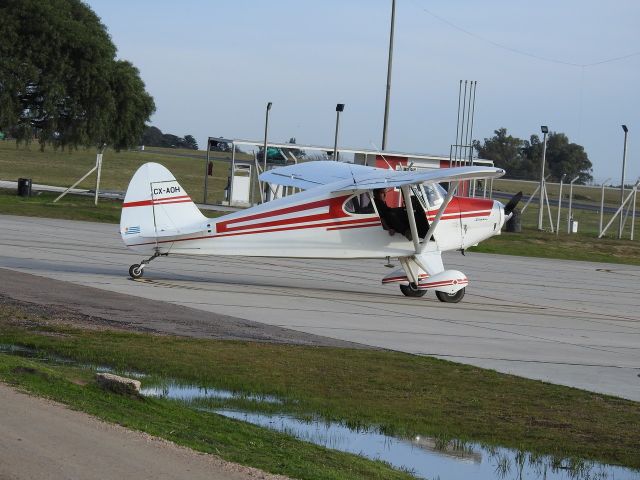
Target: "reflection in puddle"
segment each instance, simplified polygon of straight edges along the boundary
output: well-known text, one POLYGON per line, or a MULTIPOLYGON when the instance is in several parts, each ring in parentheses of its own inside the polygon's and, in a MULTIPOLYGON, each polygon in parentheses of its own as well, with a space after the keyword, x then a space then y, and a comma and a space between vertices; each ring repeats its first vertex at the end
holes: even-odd
MULTIPOLYGON (((418 436, 412 439, 403 439, 384 435, 374 428, 354 430, 340 424, 316 420, 304 422, 289 415, 252 413, 195 407, 199 410, 211 411, 218 414, 282 432, 300 439, 329 448, 385 461, 393 466, 411 472, 418 477, 446 480, 469 479, 496 480, 640 480, 640 472, 620 467, 611 466, 588 461, 560 459, 504 448, 486 447, 479 444, 445 439, 418 436)), ((141 390, 142 395, 177 400, 194 407, 194 402, 201 399, 232 400, 244 400, 274 404, 283 404, 282 399, 269 395, 260 395, 189 385, 182 385, 176 382, 166 382, 159 385, 147 387, 141 390)), ((142 372, 118 371, 109 367, 78 363, 66 358, 17 345, 0 344, 0 352, 61 364, 71 364, 101 372, 118 373, 139 378, 146 377, 142 372)))
POLYGON ((401 468, 423 478, 438 478, 444 480, 490 479, 521 480, 640 480, 640 472, 624 468, 577 460, 562 460, 504 448, 486 447, 479 444, 424 437, 401 439, 382 434, 373 429, 353 430, 340 424, 316 420, 307 422, 299 420, 291 416, 242 412, 231 410, 211 410, 218 414, 282 432, 302 440, 326 447, 384 461, 397 468, 401 468))
POLYGON ((145 396, 190 402, 201 399, 238 400, 246 400, 264 403, 279 404, 284 403, 278 398, 271 395, 262 395, 250 394, 219 389, 192 385, 183 385, 176 382, 169 382, 159 386, 155 386, 142 388, 140 393, 145 396))

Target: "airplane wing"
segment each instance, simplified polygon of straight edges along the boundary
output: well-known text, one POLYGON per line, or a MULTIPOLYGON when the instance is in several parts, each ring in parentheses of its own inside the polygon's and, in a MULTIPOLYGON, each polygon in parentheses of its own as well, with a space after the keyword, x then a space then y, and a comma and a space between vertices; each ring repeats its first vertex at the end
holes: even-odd
POLYGON ((387 170, 355 164, 331 161, 312 161, 273 169, 261 174, 259 177, 261 181, 284 186, 289 186, 303 189, 307 189, 336 182, 343 180, 350 180, 358 176, 364 176, 378 172, 385 172, 387 170))
POLYGON ((497 178, 506 174, 503 169, 481 166, 476 166, 449 168, 439 168, 426 171, 400 171, 372 167, 355 164, 330 161, 315 161, 302 163, 274 169, 259 175, 260 180, 279 185, 288 186, 304 189, 335 183, 335 188, 333 192, 354 192, 383 188, 395 188, 409 184, 446 182, 472 179, 477 178, 497 178))
POLYGON ((344 182, 336 187, 332 192, 346 192, 353 193, 382 188, 396 188, 405 185, 410 185, 424 183, 432 183, 449 182, 473 179, 498 178, 506 173, 503 169, 481 166, 470 166, 468 167, 442 168, 425 171, 400 171, 377 169, 359 174, 354 174, 350 183, 344 182))

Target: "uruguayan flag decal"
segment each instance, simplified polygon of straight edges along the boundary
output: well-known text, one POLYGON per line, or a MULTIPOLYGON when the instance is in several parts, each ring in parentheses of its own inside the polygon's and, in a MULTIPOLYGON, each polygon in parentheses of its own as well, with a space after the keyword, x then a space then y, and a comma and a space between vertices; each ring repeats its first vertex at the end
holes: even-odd
POLYGON ((130 227, 126 227, 125 231, 125 235, 141 234, 140 233, 140 226, 132 226, 130 227))

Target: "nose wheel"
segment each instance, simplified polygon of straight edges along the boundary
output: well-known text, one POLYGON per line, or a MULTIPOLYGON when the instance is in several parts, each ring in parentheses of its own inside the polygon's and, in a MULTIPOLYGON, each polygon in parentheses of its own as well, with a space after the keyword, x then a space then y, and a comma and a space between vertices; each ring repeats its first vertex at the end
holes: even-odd
POLYGON ((436 291, 436 295, 438 299, 442 302, 449 303, 457 303, 461 301, 465 294, 465 288, 463 288, 453 294, 449 294, 445 292, 436 291))

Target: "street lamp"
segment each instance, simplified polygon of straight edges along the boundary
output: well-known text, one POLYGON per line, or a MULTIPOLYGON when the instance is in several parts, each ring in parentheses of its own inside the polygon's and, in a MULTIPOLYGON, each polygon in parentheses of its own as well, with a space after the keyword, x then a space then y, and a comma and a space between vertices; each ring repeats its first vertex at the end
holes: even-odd
POLYGON ((344 110, 345 104, 337 104, 336 107, 336 120, 335 135, 334 144, 333 157, 334 161, 338 161, 338 156, 337 147, 338 139, 339 123, 340 113, 344 110))
MULTIPOLYGON (((624 139, 623 160, 622 165, 621 188, 620 201, 621 207, 624 202, 624 189, 625 173, 625 169, 627 146, 627 139, 628 129, 626 125, 621 125, 624 132, 624 139)), ((624 216, 621 211, 619 225, 618 239, 622 238, 623 227, 624 221, 624 216)))
POLYGON ((544 182, 544 174, 546 158, 546 148, 547 142, 548 126, 541 126, 541 130, 543 134, 543 153, 541 163, 540 190, 539 214, 538 223, 538 230, 542 231, 543 227, 542 224, 543 220, 544 198, 545 191, 544 182))
POLYGON ((389 110, 391 84, 392 62, 395 15, 395 0, 392 0, 392 8, 391 17, 390 34, 388 58, 388 65, 387 78, 385 104, 382 144, 382 150, 383 152, 386 148, 387 131, 389 110))

